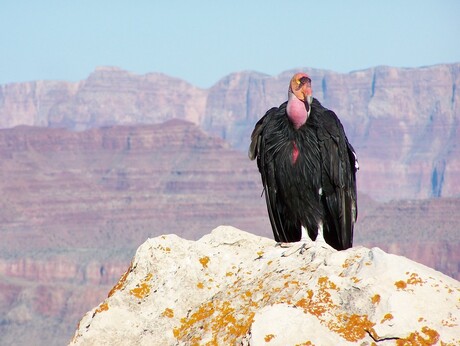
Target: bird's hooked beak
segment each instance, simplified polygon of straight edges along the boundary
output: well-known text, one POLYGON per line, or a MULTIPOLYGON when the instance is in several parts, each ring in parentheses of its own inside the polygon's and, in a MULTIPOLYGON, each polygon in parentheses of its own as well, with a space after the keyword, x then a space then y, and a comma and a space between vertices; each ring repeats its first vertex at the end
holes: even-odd
POLYGON ((303 73, 296 73, 292 78, 290 83, 289 92, 293 93, 300 101, 304 102, 308 112, 313 99, 312 95, 311 78, 307 74, 303 73))

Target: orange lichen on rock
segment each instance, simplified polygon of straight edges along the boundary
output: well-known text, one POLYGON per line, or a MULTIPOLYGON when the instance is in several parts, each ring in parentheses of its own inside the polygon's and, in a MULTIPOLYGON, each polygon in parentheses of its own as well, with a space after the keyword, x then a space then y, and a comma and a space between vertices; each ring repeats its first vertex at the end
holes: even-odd
POLYGON ((304 309, 305 310, 307 310, 308 305, 309 301, 304 298, 301 299, 295 303, 296 308, 297 307, 300 307, 304 309))
POLYGON ((251 297, 252 296, 252 292, 248 290, 244 293, 246 296, 247 297, 251 297))
MULTIPOLYGON (((337 285, 326 277, 320 277, 318 280, 319 287, 315 293, 311 290, 308 291, 308 296, 297 301, 294 306, 303 308, 305 312, 315 316, 332 331, 338 334, 348 341, 355 342, 364 338, 369 333, 376 334, 373 329, 374 323, 368 319, 368 315, 362 315, 334 314, 338 306, 333 302, 330 290, 335 290, 339 291, 337 285), (327 312, 333 314, 332 316, 323 316, 327 312)), ((374 304, 380 302, 380 296, 376 294, 372 299, 374 304)))
POLYGON ((407 284, 415 285, 420 284, 421 286, 424 282, 416 273, 412 273, 410 276, 410 277, 407 281, 406 280, 407 284))
POLYGON ((420 346, 418 345, 428 346, 434 345, 439 341, 440 337, 438 332, 424 325, 421 332, 427 336, 426 338, 422 336, 419 332, 414 332, 410 334, 407 338, 401 339, 396 340, 396 346, 420 346))
POLYGON ((95 311, 95 312, 93 316, 97 314, 102 312, 103 311, 107 311, 109 308, 108 302, 103 302, 105 303, 100 304, 98 308, 95 311))
POLYGON ((394 317, 391 313, 387 313, 387 315, 386 313, 380 323, 383 323, 390 320, 394 318, 394 317))
POLYGON ((308 299, 301 299, 294 305, 303 307, 305 312, 307 312, 318 317, 322 316, 326 311, 332 310, 332 308, 336 307, 331 298, 331 294, 327 291, 330 289, 338 290, 336 284, 331 281, 326 277, 320 277, 318 280, 319 288, 315 296, 312 290, 307 290, 308 299))
POLYGON ((351 315, 345 314, 337 315, 338 319, 338 323, 330 322, 328 326, 330 330, 335 332, 342 336, 346 340, 351 342, 355 342, 360 340, 364 338, 369 331, 375 334, 373 327, 375 324, 368 319, 367 315, 359 315, 355 314, 351 315))
POLYGON ((265 342, 268 342, 266 343, 270 342, 274 337, 275 339, 275 335, 273 334, 269 334, 265 336, 264 338, 265 342))
POLYGON ((152 279, 153 275, 154 274, 148 273, 150 274, 147 274, 143 282, 140 283, 137 287, 130 290, 131 295, 135 296, 137 298, 142 299, 149 295, 150 293, 150 285, 146 282, 148 282, 152 279))
POLYGON ((459 325, 456 323, 445 320, 442 320, 441 322, 443 326, 450 327, 455 327, 459 325))
POLYGON ((299 344, 294 345, 296 346, 315 346, 311 341, 306 341, 306 342, 299 344))
POLYGON ((173 318, 174 317, 174 313, 173 309, 167 308, 163 311, 162 315, 169 318, 173 318))
POLYGON ((401 280, 399 281, 398 281, 394 283, 397 288, 400 289, 405 289, 407 286, 406 282, 402 280, 401 280))
POLYGON ((349 267, 358 261, 358 260, 362 258, 358 255, 356 255, 352 258, 347 258, 343 264, 342 263, 342 268, 347 268, 349 267))
POLYGON ((207 268, 208 266, 208 264, 210 260, 208 256, 205 256, 201 258, 200 257, 199 262, 202 264, 203 268, 207 268))
POLYGON ((284 287, 287 288, 291 285, 295 286, 299 286, 299 282, 295 280, 291 281, 287 281, 284 283, 284 287))
POLYGON ((127 277, 132 270, 132 264, 131 262, 130 266, 126 272, 121 276, 119 280, 109 292, 108 297, 110 297, 117 291, 123 288, 126 282, 127 277))
POLYGON ((133 289, 130 290, 131 295, 135 296, 137 298, 142 299, 146 297, 150 292, 150 287, 146 282, 142 283, 137 287, 133 289))
MULTIPOLYGON (((236 311, 229 301, 210 301, 201 305, 198 310, 189 317, 181 319, 181 326, 173 329, 173 333, 177 340, 185 339, 189 335, 196 335, 193 330, 197 328, 206 332, 210 332, 212 336, 212 340, 207 344, 212 345, 219 345, 219 335, 223 337, 224 344, 235 344, 237 338, 244 336, 248 331, 253 322, 255 313, 250 310, 251 304, 246 305, 242 311, 236 311)), ((199 344, 190 339, 189 344, 199 344)))
POLYGON ((381 297, 379 294, 375 294, 372 298, 371 300, 373 304, 377 304, 380 303, 381 297))
POLYGON ((198 282, 197 284, 197 288, 199 289, 203 289, 204 288, 204 284, 202 282, 198 282))

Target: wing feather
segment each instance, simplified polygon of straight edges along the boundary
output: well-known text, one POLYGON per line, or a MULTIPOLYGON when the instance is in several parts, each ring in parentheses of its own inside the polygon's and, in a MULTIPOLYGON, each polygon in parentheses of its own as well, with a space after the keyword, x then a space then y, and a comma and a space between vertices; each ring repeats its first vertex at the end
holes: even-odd
POLYGON ((357 216, 356 197, 356 185, 355 174, 357 165, 355 161, 357 159, 353 149, 349 143, 342 125, 334 112, 328 111, 323 113, 321 121, 321 125, 318 129, 318 137, 320 144, 322 163, 322 179, 323 199, 326 205, 326 211, 325 240, 334 247, 340 249, 346 249, 352 246, 354 224, 357 216))
POLYGON ((272 129, 280 114, 280 108, 273 107, 257 122, 251 136, 251 142, 249 149, 248 155, 251 160, 257 159, 257 164, 261 175, 268 213, 275 240, 279 242, 284 242, 295 241, 297 236, 296 225, 291 225, 292 221, 285 214, 285 207, 278 190, 278 186, 276 176, 276 169, 274 157, 280 150, 282 143, 278 141, 268 141, 267 128, 272 129))

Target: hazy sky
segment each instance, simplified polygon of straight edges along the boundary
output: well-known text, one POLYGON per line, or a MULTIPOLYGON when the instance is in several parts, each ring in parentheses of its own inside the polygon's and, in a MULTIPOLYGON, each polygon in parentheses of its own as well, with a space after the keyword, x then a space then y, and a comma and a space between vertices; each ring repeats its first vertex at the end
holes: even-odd
POLYGON ((252 70, 275 75, 285 70, 303 66, 347 72, 379 65, 414 67, 444 63, 460 62, 460 0, 363 0, 309 1, 285 0, 273 1, 163 0, 0 0, 0 84, 42 79, 78 81, 85 78, 98 66, 117 66, 136 73, 161 72, 184 79, 198 86, 208 87, 229 73, 244 70, 252 70))

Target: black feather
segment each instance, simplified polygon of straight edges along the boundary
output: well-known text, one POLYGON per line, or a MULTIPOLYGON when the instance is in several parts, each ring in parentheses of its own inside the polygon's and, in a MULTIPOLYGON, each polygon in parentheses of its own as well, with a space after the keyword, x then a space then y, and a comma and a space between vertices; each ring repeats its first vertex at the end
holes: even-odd
POLYGON ((249 152, 250 159, 256 159, 263 183, 268 212, 274 235, 276 241, 289 242, 300 241, 302 225, 306 228, 311 239, 316 240, 319 223, 323 224, 324 237, 327 243, 338 250, 346 249, 352 246, 354 224, 357 217, 356 171, 357 167, 356 155, 345 134, 343 127, 335 113, 323 107, 318 100, 314 99, 311 105, 311 112, 305 124, 298 129, 294 128, 286 113, 286 102, 279 107, 270 109, 257 123, 251 137, 249 152), (295 163, 292 157, 294 144, 298 149, 299 154, 295 163))

